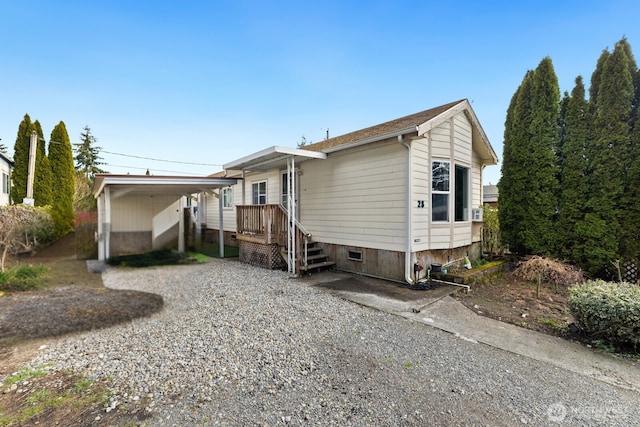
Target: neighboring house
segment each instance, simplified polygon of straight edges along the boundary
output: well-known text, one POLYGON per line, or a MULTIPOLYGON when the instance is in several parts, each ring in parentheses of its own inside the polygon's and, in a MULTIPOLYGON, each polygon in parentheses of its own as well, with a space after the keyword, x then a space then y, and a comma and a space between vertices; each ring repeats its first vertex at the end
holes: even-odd
POLYGON ((308 271, 315 267, 335 264, 339 269, 400 281, 413 282, 415 263, 427 268, 433 263, 445 263, 468 256, 476 259, 481 253, 482 172, 485 166, 497 164, 497 158, 468 100, 461 100, 297 149, 272 147, 225 164, 223 172, 213 176, 237 178, 239 183, 218 190, 216 196, 207 198, 206 228, 219 232, 222 217, 225 240, 229 243, 235 240, 239 246, 241 260, 271 268, 281 267, 282 261, 292 274, 308 271))
POLYGON ((484 185, 483 188, 483 204, 488 205, 494 207, 498 207, 498 189, 497 185, 484 185))
POLYGON ((0 206, 9 205, 11 202, 10 196, 11 180, 12 171, 14 166, 14 162, 4 154, 0 152, 0 174, 1 178, 0 185, 1 185, 0 192, 0 206))

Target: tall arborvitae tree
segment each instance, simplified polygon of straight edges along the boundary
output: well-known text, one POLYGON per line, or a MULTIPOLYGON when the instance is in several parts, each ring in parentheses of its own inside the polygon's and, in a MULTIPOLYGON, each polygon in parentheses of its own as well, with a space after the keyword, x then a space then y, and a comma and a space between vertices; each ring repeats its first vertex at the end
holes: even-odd
POLYGON ((526 249, 522 244, 522 228, 518 225, 526 218, 527 213, 524 209, 525 190, 527 185, 527 173, 521 166, 526 161, 527 155, 526 151, 523 147, 527 138, 527 124, 531 119, 525 115, 530 112, 530 100, 533 76, 533 71, 529 70, 525 75, 521 84, 511 99, 505 122, 503 153, 503 159, 501 169, 501 178, 498 184, 499 194, 499 220, 501 228, 501 238, 505 246, 515 253, 523 253, 526 249))
POLYGON ((29 154, 30 137, 33 130, 33 125, 28 114, 25 114, 24 119, 20 122, 14 147, 14 167, 11 179, 12 184, 11 191, 11 197, 14 204, 20 204, 26 196, 29 154))
POLYGON ((60 237, 73 230, 74 217, 73 202, 74 204, 75 178, 75 171, 71 143, 64 122, 60 121, 54 128, 49 141, 48 156, 54 181, 54 199, 52 205, 52 215, 56 229, 56 234, 60 237))
POLYGON ((633 261, 636 265, 640 265, 640 122, 638 117, 640 102, 640 70, 638 70, 629 45, 624 38, 621 42, 623 48, 627 51, 627 55, 630 59, 629 63, 634 89, 634 93, 629 122, 630 134, 627 171, 621 205, 624 209, 624 215, 621 219, 622 233, 621 256, 626 261, 633 261))
POLYGON ((581 233, 581 229, 586 211, 586 200, 585 196, 588 192, 587 182, 588 160, 586 151, 588 142, 590 117, 589 110, 589 105, 585 98, 585 90, 582 77, 578 76, 575 81, 575 86, 570 96, 566 95, 563 101, 562 123, 563 127, 562 138, 562 144, 558 153, 560 161, 560 185, 559 212, 556 230, 557 240, 556 257, 572 261, 580 265, 584 265, 584 238, 581 233))
POLYGON ((586 230, 585 255, 590 273, 605 277, 611 270, 611 262, 621 258, 621 248, 624 244, 624 236, 623 230, 627 221, 624 194, 628 179, 628 169, 630 165, 631 130, 630 125, 635 97, 634 78, 637 71, 633 58, 628 56, 629 49, 626 40, 624 39, 617 43, 613 52, 610 56, 602 55, 592 79, 592 85, 598 89, 593 92, 595 105, 592 109, 593 137, 589 147, 590 169, 588 212, 585 216, 584 226, 586 230))
POLYGON ((53 200, 52 185, 52 175, 49 160, 46 154, 45 141, 42 128, 38 120, 34 121, 34 127, 37 133, 38 137, 36 152, 34 183, 33 191, 35 206, 44 206, 51 205, 53 200))
POLYGON ((558 191, 556 151, 560 133, 559 122, 560 94, 557 78, 550 58, 544 58, 534 72, 529 72, 518 90, 515 102, 510 107, 511 113, 507 115, 509 123, 505 123, 505 134, 502 176, 499 186, 500 196, 500 221, 503 238, 510 249, 519 253, 540 254, 549 254, 553 248, 555 215, 558 207, 557 195, 558 191))

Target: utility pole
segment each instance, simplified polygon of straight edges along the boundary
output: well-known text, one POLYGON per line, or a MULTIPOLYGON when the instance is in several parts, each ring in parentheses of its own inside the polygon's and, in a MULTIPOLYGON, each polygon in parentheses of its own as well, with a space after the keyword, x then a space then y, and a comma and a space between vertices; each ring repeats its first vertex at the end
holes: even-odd
POLYGON ((29 153, 28 172, 27 183, 26 196, 23 200, 23 205, 34 206, 33 191, 35 168, 36 151, 37 145, 37 140, 38 136, 36 131, 33 131, 30 137, 30 146, 29 153))

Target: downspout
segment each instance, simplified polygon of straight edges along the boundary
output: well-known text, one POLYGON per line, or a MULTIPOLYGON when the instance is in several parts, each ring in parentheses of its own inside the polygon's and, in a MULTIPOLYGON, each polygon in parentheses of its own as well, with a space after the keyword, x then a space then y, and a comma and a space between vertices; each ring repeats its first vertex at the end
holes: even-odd
POLYGON ((398 142, 407 149, 407 175, 406 198, 406 205, 407 209, 406 218, 406 238, 405 261, 405 281, 410 284, 414 283, 412 276, 412 244, 411 240, 412 236, 412 220, 411 199, 412 195, 411 186, 412 177, 411 170, 411 147, 409 143, 404 142, 403 135, 398 135, 398 142))

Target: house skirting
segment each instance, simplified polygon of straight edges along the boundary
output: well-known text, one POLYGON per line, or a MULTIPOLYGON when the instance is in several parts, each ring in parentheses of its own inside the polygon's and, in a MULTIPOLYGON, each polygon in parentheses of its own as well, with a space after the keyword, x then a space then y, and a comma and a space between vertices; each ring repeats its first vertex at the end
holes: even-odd
POLYGON ((115 256, 148 252, 152 250, 152 235, 151 231, 142 231, 136 232, 129 231, 125 232, 110 232, 110 256, 115 256))
MULTIPOLYGON (((338 245, 316 242, 328 256, 330 260, 335 262, 338 269, 350 272, 397 281, 405 282, 405 252, 338 245)), ((448 262, 463 258, 466 254, 471 259, 478 259, 481 254, 481 242, 464 247, 442 250, 421 251, 415 254, 416 262, 428 269, 431 263, 445 264, 448 262)))
POLYGON ((316 242, 323 250, 329 260, 335 262, 338 269, 350 272, 399 281, 404 281, 404 252, 348 246, 316 242))
POLYGON ((283 268, 286 264, 280 254, 280 250, 278 244, 264 244, 240 240, 239 243, 239 257, 240 261, 256 266, 269 269, 278 269, 283 268))
POLYGON ((470 245, 456 248, 438 250, 422 251, 416 253, 416 262, 427 269, 429 268, 431 264, 436 263, 443 265, 452 262, 463 259, 467 255, 471 261, 473 260, 481 258, 482 252, 482 247, 481 242, 475 242, 470 245))
MULTIPOLYGON (((204 243, 219 243, 219 230, 215 229, 207 228, 204 232, 204 243)), ((239 247, 239 242, 236 238, 236 231, 224 231, 224 245, 228 246, 239 247)))

